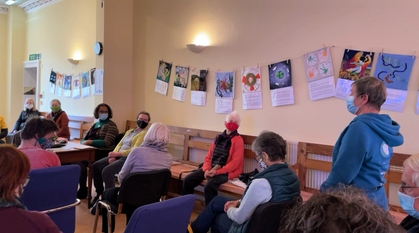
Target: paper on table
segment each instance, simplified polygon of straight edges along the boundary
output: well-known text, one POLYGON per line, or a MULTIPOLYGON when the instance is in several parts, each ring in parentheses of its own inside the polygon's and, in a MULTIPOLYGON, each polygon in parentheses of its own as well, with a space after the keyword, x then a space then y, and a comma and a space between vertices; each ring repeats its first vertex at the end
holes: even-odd
POLYGON ((94 148, 94 147, 87 145, 79 145, 72 148, 81 149, 94 148))
POLYGON ((277 106, 294 104, 293 87, 294 86, 290 86, 288 87, 280 88, 271 90, 271 96, 272 106, 277 106))
POLYGON ((334 78, 333 76, 329 76, 329 77, 313 81, 308 83, 310 99, 312 101, 335 96, 336 94, 335 86, 334 82, 334 78))

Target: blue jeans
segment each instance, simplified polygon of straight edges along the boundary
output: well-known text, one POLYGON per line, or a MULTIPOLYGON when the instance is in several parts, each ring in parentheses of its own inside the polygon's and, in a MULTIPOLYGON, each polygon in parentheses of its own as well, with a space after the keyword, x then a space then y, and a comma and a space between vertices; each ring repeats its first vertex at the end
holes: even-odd
POLYGON ((211 227, 211 233, 227 233, 229 230, 233 221, 229 218, 224 210, 224 206, 226 202, 234 199, 221 196, 215 196, 212 200, 201 213, 197 218, 191 225, 192 229, 194 233, 207 233, 211 227))

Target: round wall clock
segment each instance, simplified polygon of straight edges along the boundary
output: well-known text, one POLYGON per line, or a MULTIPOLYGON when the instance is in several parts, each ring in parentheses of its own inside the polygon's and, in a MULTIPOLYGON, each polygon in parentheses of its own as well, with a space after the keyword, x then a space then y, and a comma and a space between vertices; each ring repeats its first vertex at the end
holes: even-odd
POLYGON ((94 46, 94 50, 95 54, 99 55, 101 54, 103 50, 103 46, 101 42, 96 42, 94 46))

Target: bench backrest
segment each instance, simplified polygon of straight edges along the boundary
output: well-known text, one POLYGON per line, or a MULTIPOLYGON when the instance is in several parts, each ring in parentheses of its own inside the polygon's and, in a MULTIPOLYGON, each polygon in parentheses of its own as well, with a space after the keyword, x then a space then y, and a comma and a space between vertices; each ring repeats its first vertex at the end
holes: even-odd
MULTIPOLYGON (((167 126, 170 131, 170 144, 179 146, 183 147, 183 154, 182 158, 186 163, 197 164, 189 161, 190 149, 197 149, 204 150, 208 151, 211 147, 212 141, 216 136, 222 132, 206 130, 198 129, 194 129, 182 127, 172 126, 167 126), (198 138, 211 139, 211 142, 206 142, 195 140, 198 138)), ((251 145, 256 136, 246 135, 241 135, 244 141, 244 154, 245 158, 249 158, 253 159, 255 157, 255 153, 251 149, 251 145)), ((137 126, 136 121, 127 120, 125 131, 137 126)))
MULTIPOLYGON (((75 139, 79 140, 83 138, 84 133, 89 130, 91 126, 94 122, 94 117, 87 116, 73 115, 68 115, 67 113, 67 115, 69 119, 69 124, 70 138, 71 140, 75 139)), ((42 117, 46 117, 49 113, 50 112, 40 112, 42 117)))

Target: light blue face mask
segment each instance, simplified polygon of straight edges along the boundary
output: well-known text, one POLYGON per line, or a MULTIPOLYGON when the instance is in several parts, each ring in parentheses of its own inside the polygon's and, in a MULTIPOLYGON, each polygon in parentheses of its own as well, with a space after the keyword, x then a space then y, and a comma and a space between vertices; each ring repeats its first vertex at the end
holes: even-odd
POLYGON ((106 120, 108 117, 108 113, 102 113, 104 114, 99 114, 99 119, 102 120, 106 120))
POLYGON ((261 159, 258 161, 259 166, 264 170, 265 169, 267 169, 267 166, 265 162, 261 159))
POLYGON ((355 115, 359 108, 360 107, 355 106, 354 103, 354 96, 348 96, 346 100, 346 105, 349 112, 355 115))
POLYGON ((404 211, 405 209, 406 213, 413 217, 417 219, 419 219, 419 210, 418 212, 415 208, 414 210, 414 203, 415 199, 419 198, 419 197, 412 197, 399 191, 398 194, 400 204, 404 211))

